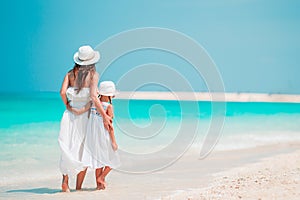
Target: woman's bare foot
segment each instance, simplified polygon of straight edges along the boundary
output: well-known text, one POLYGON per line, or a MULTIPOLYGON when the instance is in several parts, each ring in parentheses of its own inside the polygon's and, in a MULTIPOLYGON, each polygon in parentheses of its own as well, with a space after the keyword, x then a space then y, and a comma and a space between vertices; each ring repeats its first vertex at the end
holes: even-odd
POLYGON ((63 175, 62 184, 62 192, 70 192, 70 190, 68 184, 68 175, 63 175))
POLYGON ((62 192, 70 192, 70 191, 69 187, 67 183, 62 183, 62 192))

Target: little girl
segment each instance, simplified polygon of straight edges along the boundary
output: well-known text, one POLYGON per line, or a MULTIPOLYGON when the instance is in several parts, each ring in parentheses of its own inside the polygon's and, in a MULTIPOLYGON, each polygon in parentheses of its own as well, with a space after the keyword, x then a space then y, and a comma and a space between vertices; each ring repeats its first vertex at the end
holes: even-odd
MULTIPOLYGON (((91 115, 88 124, 87 132, 85 141, 82 161, 84 165, 88 167, 96 170, 95 172, 97 187, 98 190, 105 189, 106 185, 105 178, 112 169, 116 168, 120 165, 120 161, 119 156, 117 152, 118 146, 115 139, 113 127, 106 131, 103 124, 103 120, 101 116, 97 111, 95 107, 92 106, 90 110, 91 115)), ((104 81, 100 83, 99 92, 99 97, 103 107, 107 114, 113 119, 113 112, 112 99, 115 95, 116 92, 114 83, 110 81, 104 81)))

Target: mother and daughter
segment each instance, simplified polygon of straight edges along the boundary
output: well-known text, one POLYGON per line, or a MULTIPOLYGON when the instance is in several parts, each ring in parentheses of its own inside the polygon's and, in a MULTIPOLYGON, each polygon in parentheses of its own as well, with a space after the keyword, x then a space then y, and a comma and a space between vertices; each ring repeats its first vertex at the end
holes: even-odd
POLYGON ((62 192, 69 192, 69 176, 77 175, 76 186, 76 190, 81 190, 83 181, 88 167, 95 170, 97 189, 105 189, 106 185, 105 178, 110 171, 120 165, 120 160, 117 151, 118 147, 115 139, 113 125, 112 127, 113 112, 112 99, 115 95, 116 91, 114 83, 110 81, 101 82, 98 89, 99 74, 96 72, 95 65, 99 60, 100 56, 99 52, 95 51, 89 46, 81 46, 74 55, 74 60, 75 64, 74 68, 67 73, 63 82, 60 93, 66 108, 61 121, 60 131, 58 140, 61 151, 61 157, 59 167, 63 176, 62 183, 62 192))

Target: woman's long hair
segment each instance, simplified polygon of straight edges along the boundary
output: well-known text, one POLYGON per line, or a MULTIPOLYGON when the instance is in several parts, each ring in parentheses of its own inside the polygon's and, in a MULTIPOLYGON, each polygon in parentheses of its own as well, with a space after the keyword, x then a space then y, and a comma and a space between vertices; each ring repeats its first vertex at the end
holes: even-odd
POLYGON ((95 68, 95 64, 90 64, 92 65, 79 65, 78 72, 76 79, 77 93, 79 93, 83 87, 86 82, 87 77, 90 77, 88 78, 92 79, 94 75, 96 70, 95 68))
POLYGON ((72 80, 72 82, 76 80, 76 76, 79 69, 80 65, 79 66, 76 62, 73 68, 74 69, 72 69, 68 72, 69 74, 69 78, 71 82, 72 80))

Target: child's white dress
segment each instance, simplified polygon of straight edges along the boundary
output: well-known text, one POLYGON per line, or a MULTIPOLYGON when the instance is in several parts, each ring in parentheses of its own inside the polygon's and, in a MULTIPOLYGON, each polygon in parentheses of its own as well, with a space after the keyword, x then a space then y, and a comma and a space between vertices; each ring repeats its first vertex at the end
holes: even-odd
MULTIPOLYGON (((94 169, 101 168, 105 166, 108 166, 114 169, 120 166, 120 160, 118 152, 113 150, 110 136, 108 131, 104 127, 102 116, 97 112, 95 107, 92 106, 90 116, 87 127, 87 132, 85 140, 82 161, 85 166, 94 169)), ((105 102, 101 102, 105 112, 107 108, 110 103, 105 102)))

